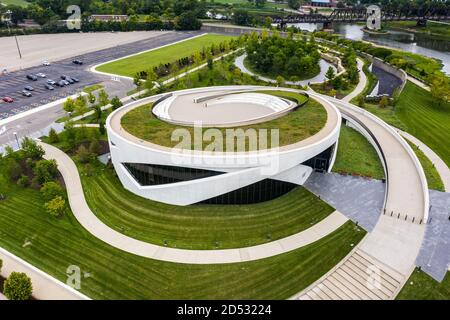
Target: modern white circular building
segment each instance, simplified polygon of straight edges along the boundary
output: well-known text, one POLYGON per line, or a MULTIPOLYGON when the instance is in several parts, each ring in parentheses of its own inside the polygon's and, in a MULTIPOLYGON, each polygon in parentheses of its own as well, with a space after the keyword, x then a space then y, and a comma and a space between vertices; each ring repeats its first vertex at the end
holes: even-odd
POLYGON ((176 205, 187 205, 201 202, 216 204, 240 204, 262 202, 278 197, 304 183, 313 170, 330 171, 335 158, 342 116, 333 104, 324 99, 316 97, 314 108, 322 108, 325 118, 319 129, 305 135, 306 128, 296 127, 295 117, 301 116, 304 108, 311 108, 308 103, 309 98, 305 93, 285 88, 246 86, 227 86, 190 89, 154 96, 130 103, 115 111, 108 118, 106 124, 109 140, 112 162, 120 180, 126 189, 145 198, 176 205), (299 137, 293 141, 288 137, 299 137), (241 137, 245 143, 239 145, 241 137))

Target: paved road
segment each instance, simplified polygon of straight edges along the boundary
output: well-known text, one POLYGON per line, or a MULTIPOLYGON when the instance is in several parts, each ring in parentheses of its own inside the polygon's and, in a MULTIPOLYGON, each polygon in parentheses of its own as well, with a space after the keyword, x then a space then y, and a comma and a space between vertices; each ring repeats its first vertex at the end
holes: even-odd
POLYGON ((33 67, 5 75, 0 75, 0 97, 9 96, 16 100, 12 103, 0 102, 0 119, 2 119, 59 99, 75 93, 79 91, 86 86, 105 81, 106 89, 113 95, 122 96, 133 87, 132 83, 123 79, 118 83, 110 77, 92 73, 88 71, 89 67, 107 61, 161 46, 185 39, 199 34, 199 32, 170 32, 156 37, 81 55, 55 62, 50 66, 43 66, 33 67), (60 80, 61 75, 67 75, 77 77, 81 82, 62 88, 56 87, 54 91, 50 91, 44 88, 46 79, 60 80), (26 85, 32 85, 35 89, 32 97, 24 97, 20 93, 26 85), (35 74, 40 72, 45 73, 48 77, 35 81, 26 79, 26 74, 35 74), (72 63, 72 59, 81 59, 84 63, 81 67, 72 63))

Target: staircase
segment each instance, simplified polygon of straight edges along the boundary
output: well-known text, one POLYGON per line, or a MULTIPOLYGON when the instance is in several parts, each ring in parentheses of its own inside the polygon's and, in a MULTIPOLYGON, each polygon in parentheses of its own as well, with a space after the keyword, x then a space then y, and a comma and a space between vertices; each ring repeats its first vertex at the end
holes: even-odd
POLYGON ((405 280, 404 276, 390 268, 360 249, 357 249, 343 260, 337 267, 299 295, 295 299, 304 300, 386 300, 395 298, 402 286, 405 280))

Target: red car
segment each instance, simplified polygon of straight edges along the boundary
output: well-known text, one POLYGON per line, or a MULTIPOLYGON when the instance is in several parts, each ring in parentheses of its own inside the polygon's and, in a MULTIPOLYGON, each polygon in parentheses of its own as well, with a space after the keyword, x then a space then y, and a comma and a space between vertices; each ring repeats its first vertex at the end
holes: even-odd
POLYGON ((2 100, 7 103, 11 103, 15 101, 10 97, 3 97, 2 100))

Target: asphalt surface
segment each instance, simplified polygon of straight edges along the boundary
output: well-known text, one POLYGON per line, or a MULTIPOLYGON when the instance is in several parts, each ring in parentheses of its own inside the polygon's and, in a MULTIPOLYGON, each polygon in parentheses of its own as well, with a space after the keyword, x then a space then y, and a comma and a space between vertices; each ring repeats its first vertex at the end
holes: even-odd
MULTIPOLYGON (((175 32, 164 34, 160 36, 107 49, 76 56, 53 63, 50 67, 41 66, 29 68, 6 75, 0 76, 0 97, 11 96, 15 101, 11 103, 0 102, 0 120, 37 107, 81 91, 85 87, 97 83, 102 83, 111 98, 116 95, 120 98, 124 97, 134 86, 131 80, 123 79, 118 80, 110 77, 88 71, 92 66, 115 59, 175 42, 195 36, 202 32, 196 32, 175 32), (57 87, 52 91, 47 90, 43 87, 47 79, 59 80, 62 74, 78 78, 80 82, 61 88, 57 87), (26 85, 32 85, 35 89, 31 98, 23 97, 20 93, 26 85), (45 73, 47 78, 40 78, 36 81, 26 79, 26 74, 35 74, 40 72, 45 73), (81 67, 71 63, 75 59, 81 59, 84 63, 81 67)), ((16 135, 19 140, 25 136, 36 136, 55 121, 65 115, 61 103, 41 112, 35 113, 13 121, 5 126, 0 126, 0 145, 16 143, 16 135)))
POLYGON ((132 82, 121 79, 119 84, 116 80, 109 77, 93 73, 89 71, 90 67, 97 64, 168 44, 200 34, 197 32, 172 32, 159 36, 102 50, 81 55, 76 56, 53 63, 49 66, 41 66, 33 67, 18 71, 5 75, 0 75, 0 97, 8 96, 14 99, 13 103, 0 102, 0 120, 11 116, 37 107, 79 92, 85 87, 96 83, 103 82, 110 96, 117 95, 122 98, 127 92, 133 88, 132 82), (61 75, 72 76, 78 78, 80 82, 61 88, 55 86, 54 90, 47 90, 44 86, 47 80, 50 79, 57 81, 61 80, 61 75), (36 74, 41 72, 47 74, 47 78, 40 78, 36 81, 28 80, 25 75, 32 74, 36 74), (34 89, 31 97, 22 96, 21 92, 26 85, 31 85, 34 89), (84 64, 80 66, 72 63, 74 59, 82 60, 84 64))

